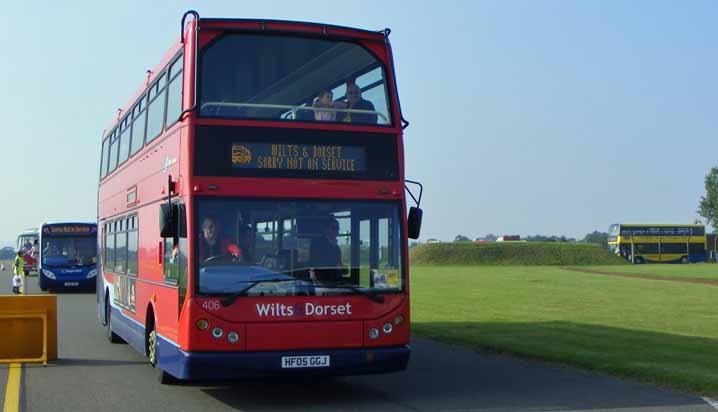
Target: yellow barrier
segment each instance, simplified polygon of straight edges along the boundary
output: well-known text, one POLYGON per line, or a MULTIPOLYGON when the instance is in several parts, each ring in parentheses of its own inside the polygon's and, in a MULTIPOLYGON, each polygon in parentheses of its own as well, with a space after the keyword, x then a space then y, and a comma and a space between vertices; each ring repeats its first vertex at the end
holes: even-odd
POLYGON ((12 296, 0 296, 0 336, 0 363, 21 362, 41 362, 45 365, 47 361, 57 359, 57 301, 55 295, 14 295, 12 296))

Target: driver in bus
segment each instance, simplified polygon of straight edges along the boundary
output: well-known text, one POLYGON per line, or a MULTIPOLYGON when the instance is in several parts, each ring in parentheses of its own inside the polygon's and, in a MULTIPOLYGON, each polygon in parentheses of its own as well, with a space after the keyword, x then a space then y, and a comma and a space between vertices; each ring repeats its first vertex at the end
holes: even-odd
POLYGON ((341 251, 337 242, 337 237, 339 233, 339 223, 335 218, 331 217, 323 221, 322 235, 312 241, 310 253, 310 266, 314 267, 315 280, 323 282, 335 282, 339 280, 341 274, 345 272, 342 260, 341 251))
POLYGON ((241 259, 244 263, 254 264, 253 251, 254 245, 256 237, 255 230, 250 226, 242 226, 239 230, 239 244, 241 259))
POLYGON ((36 259, 38 256, 39 252, 39 248, 38 239, 34 239, 33 241, 33 245, 30 250, 30 255, 31 257, 36 259))
POLYGON ((60 251, 58 247, 53 243, 52 244, 49 240, 45 243, 45 247, 43 250, 43 254, 49 256, 58 256, 60 255, 60 251))
POLYGON ((220 227, 216 218, 210 216, 203 218, 201 229, 199 247, 199 258, 202 263, 213 257, 226 257, 230 256, 235 259, 239 258, 241 254, 239 247, 221 233, 220 227))

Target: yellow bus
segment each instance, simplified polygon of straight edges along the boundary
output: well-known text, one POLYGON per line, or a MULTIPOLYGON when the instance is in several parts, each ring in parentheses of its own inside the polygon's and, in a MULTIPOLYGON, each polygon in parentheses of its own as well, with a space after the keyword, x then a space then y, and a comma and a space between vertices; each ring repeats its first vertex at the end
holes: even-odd
POLYGON ((635 264, 646 263, 686 263, 705 262, 707 258, 706 237, 705 225, 696 224, 682 225, 668 224, 614 224, 609 227, 608 249, 635 264))

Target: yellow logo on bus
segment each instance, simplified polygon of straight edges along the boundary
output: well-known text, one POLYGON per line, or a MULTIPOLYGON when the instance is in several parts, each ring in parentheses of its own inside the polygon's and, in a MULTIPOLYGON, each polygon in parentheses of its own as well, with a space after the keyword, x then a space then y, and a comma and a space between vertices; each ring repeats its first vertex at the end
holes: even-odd
POLYGON ((245 146, 240 145, 236 146, 232 145, 232 163, 234 164, 245 165, 250 163, 252 159, 252 154, 250 150, 245 146))

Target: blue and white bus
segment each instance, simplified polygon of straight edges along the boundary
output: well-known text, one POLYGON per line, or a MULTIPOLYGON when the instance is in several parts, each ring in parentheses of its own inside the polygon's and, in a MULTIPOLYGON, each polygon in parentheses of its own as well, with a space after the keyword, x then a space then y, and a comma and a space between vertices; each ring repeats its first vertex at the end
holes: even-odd
POLYGON ((41 226, 39 236, 40 252, 38 261, 39 283, 41 290, 79 289, 94 290, 96 285, 97 243, 97 227, 95 223, 62 222, 58 223, 46 223, 41 226))

